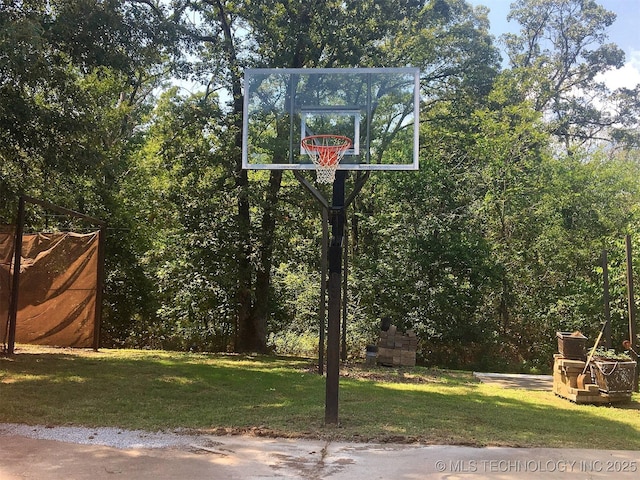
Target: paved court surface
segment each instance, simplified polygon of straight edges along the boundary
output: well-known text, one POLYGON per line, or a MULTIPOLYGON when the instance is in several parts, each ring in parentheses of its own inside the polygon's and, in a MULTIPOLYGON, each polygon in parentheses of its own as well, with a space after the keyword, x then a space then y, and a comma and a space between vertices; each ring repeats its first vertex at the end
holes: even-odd
POLYGON ((189 444, 179 441, 173 446, 158 448, 117 448, 96 444, 82 444, 34 438, 0 432, 0 480, 32 479, 69 480, 138 479, 142 480, 187 479, 223 479, 227 480, 290 479, 314 480, 403 479, 572 479, 639 478, 640 453, 631 451, 601 451, 566 449, 473 448, 467 447, 349 443, 314 440, 265 439, 239 436, 205 436, 189 437, 189 444))

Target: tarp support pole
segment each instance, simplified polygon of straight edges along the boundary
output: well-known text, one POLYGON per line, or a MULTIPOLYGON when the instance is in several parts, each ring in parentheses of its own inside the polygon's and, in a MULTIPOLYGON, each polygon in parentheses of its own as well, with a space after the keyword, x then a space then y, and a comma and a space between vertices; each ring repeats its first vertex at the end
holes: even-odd
POLYGON ((13 276, 11 290, 11 295, 9 309, 8 339, 7 352, 10 355, 14 353, 16 332, 16 325, 18 305, 19 289, 21 262, 22 245, 25 217, 25 196, 20 196, 19 201, 18 216, 16 224, 14 248, 13 276))
POLYGON ((105 255, 106 233, 106 226, 101 224, 99 232, 98 255, 98 260, 96 284, 95 313, 94 329, 93 348, 96 352, 100 346, 100 338, 102 315, 102 306, 104 286, 104 269, 105 255))
POLYGON ((30 203, 38 205, 46 209, 50 210, 66 215, 81 219, 88 222, 93 223, 100 226, 106 226, 106 222, 89 216, 76 211, 61 207, 54 204, 50 202, 38 199, 31 197, 25 195, 20 198, 30 203))

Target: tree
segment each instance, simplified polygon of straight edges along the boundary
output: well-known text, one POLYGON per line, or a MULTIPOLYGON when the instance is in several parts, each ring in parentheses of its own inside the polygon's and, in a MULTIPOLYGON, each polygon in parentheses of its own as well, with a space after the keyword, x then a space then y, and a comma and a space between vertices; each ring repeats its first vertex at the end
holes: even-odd
POLYGON ((487 242, 482 238, 482 230, 473 217, 478 190, 479 163, 471 152, 478 128, 472 120, 474 110, 484 106, 498 70, 498 54, 491 42, 485 9, 474 9, 464 2, 430 2, 412 21, 405 24, 398 36, 390 39, 387 48, 388 55, 408 58, 421 69, 421 91, 420 172, 374 173, 356 201, 350 221, 352 243, 352 322, 373 341, 380 317, 389 316, 401 328, 416 328, 422 341, 421 350, 427 362, 457 366, 476 360, 487 349, 483 339, 487 319, 476 315, 494 275, 487 242))
MULTIPOLYGON (((235 277, 233 244, 235 240, 234 222, 231 215, 233 183, 226 175, 227 145, 219 130, 223 127, 217 99, 202 93, 182 97, 174 87, 162 95, 149 121, 150 126, 145 135, 145 146, 138 151, 127 180, 122 187, 122 199, 131 210, 138 224, 137 230, 149 240, 140 253, 147 275, 154 278, 158 307, 154 315, 141 319, 138 325, 131 329, 131 336, 141 333, 140 344, 152 341, 154 346, 173 349, 194 349, 212 351, 226 351, 234 342, 233 296, 235 277)), ((131 338, 136 345, 139 339, 131 338)))
POLYGON ((522 86, 522 98, 532 99, 534 109, 545 114, 549 132, 553 134, 568 153, 580 147, 588 148, 604 141, 629 145, 637 144, 637 124, 633 119, 638 117, 637 90, 621 89, 615 92, 610 91, 598 75, 614 68, 620 68, 624 62, 624 52, 614 44, 606 43, 606 31, 615 21, 615 14, 605 9, 592 0, 519 0, 513 4, 508 18, 521 24, 520 34, 507 34, 503 36, 512 72, 522 86))
POLYGON ((150 107, 150 93, 157 84, 159 65, 170 52, 166 48, 169 32, 149 20, 147 7, 136 2, 88 0, 60 1, 4 2, 0 7, 0 120, 0 212, 5 221, 12 221, 18 195, 24 193, 83 212, 107 221, 115 235, 107 235, 107 283, 105 321, 106 330, 110 335, 116 326, 125 325, 138 314, 149 315, 153 310, 153 290, 139 265, 137 252, 144 240, 137 233, 131 212, 123 208, 120 188, 131 166, 131 154, 140 140, 143 117, 150 107))
MULTIPOLYGON (((200 46, 199 56, 211 60, 211 79, 207 91, 223 90, 228 92, 220 98, 227 98, 226 133, 234 139, 235 150, 230 150, 227 167, 236 185, 237 270, 238 274, 237 293, 238 349, 264 351, 266 347, 266 328, 269 311, 275 236, 280 207, 283 172, 272 171, 267 181, 250 183, 251 175, 241 169, 240 157, 241 141, 242 85, 241 71, 247 66, 294 67, 374 66, 388 63, 392 51, 395 65, 407 65, 417 60, 422 66, 427 63, 417 47, 416 34, 443 19, 452 25, 461 17, 472 18, 470 8, 462 2, 428 2, 405 0, 401 2, 360 1, 356 2, 238 2, 211 1, 191 2, 188 7, 198 13, 204 22, 190 30, 189 36, 200 46), (411 38, 411 46, 404 51, 399 46, 411 38)), ((474 32, 473 23, 466 25, 465 33, 474 32)), ((456 66, 456 74, 460 74, 464 66, 456 66)), ((446 72, 447 77, 453 80, 454 73, 446 72)), ((440 80, 444 74, 440 72, 436 75, 440 80)), ((483 50, 472 47, 474 52, 483 50)))
POLYGON ((487 108, 476 112, 479 132, 474 152, 483 167, 481 181, 485 192, 478 209, 499 275, 500 286, 486 301, 486 313, 499 319, 495 333, 502 345, 501 357, 513 364, 524 363, 540 368, 546 367, 554 352, 553 337, 556 330, 579 330, 592 335, 601 315, 601 278, 598 268, 601 250, 617 244, 634 218, 633 207, 638 190, 633 164, 601 151, 587 153, 576 150, 570 155, 561 155, 549 148, 548 133, 542 113, 535 111, 535 98, 521 100, 520 84, 510 72, 505 72, 496 82, 487 108))

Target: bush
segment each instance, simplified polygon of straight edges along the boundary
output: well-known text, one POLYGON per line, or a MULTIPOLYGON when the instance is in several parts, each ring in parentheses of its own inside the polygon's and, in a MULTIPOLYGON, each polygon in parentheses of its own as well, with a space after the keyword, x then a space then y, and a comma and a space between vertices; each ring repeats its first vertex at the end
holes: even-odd
POLYGON ((309 333, 299 333, 292 331, 282 331, 284 332, 270 333, 268 340, 268 345, 276 355, 287 355, 305 357, 317 357, 318 353, 318 335, 309 333))

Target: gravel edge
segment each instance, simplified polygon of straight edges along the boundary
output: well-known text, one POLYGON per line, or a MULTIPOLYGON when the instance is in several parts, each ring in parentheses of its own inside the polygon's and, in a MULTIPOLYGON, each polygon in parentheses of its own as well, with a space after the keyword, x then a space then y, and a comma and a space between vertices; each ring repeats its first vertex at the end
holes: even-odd
POLYGON ((129 430, 107 427, 92 428, 84 427, 53 427, 41 425, 30 425, 7 423, 0 423, 0 436, 19 436, 36 439, 53 440, 70 443, 89 445, 99 445, 123 449, 146 448, 150 449, 173 448, 187 448, 197 442, 197 437, 171 432, 149 432, 138 430, 129 430))

